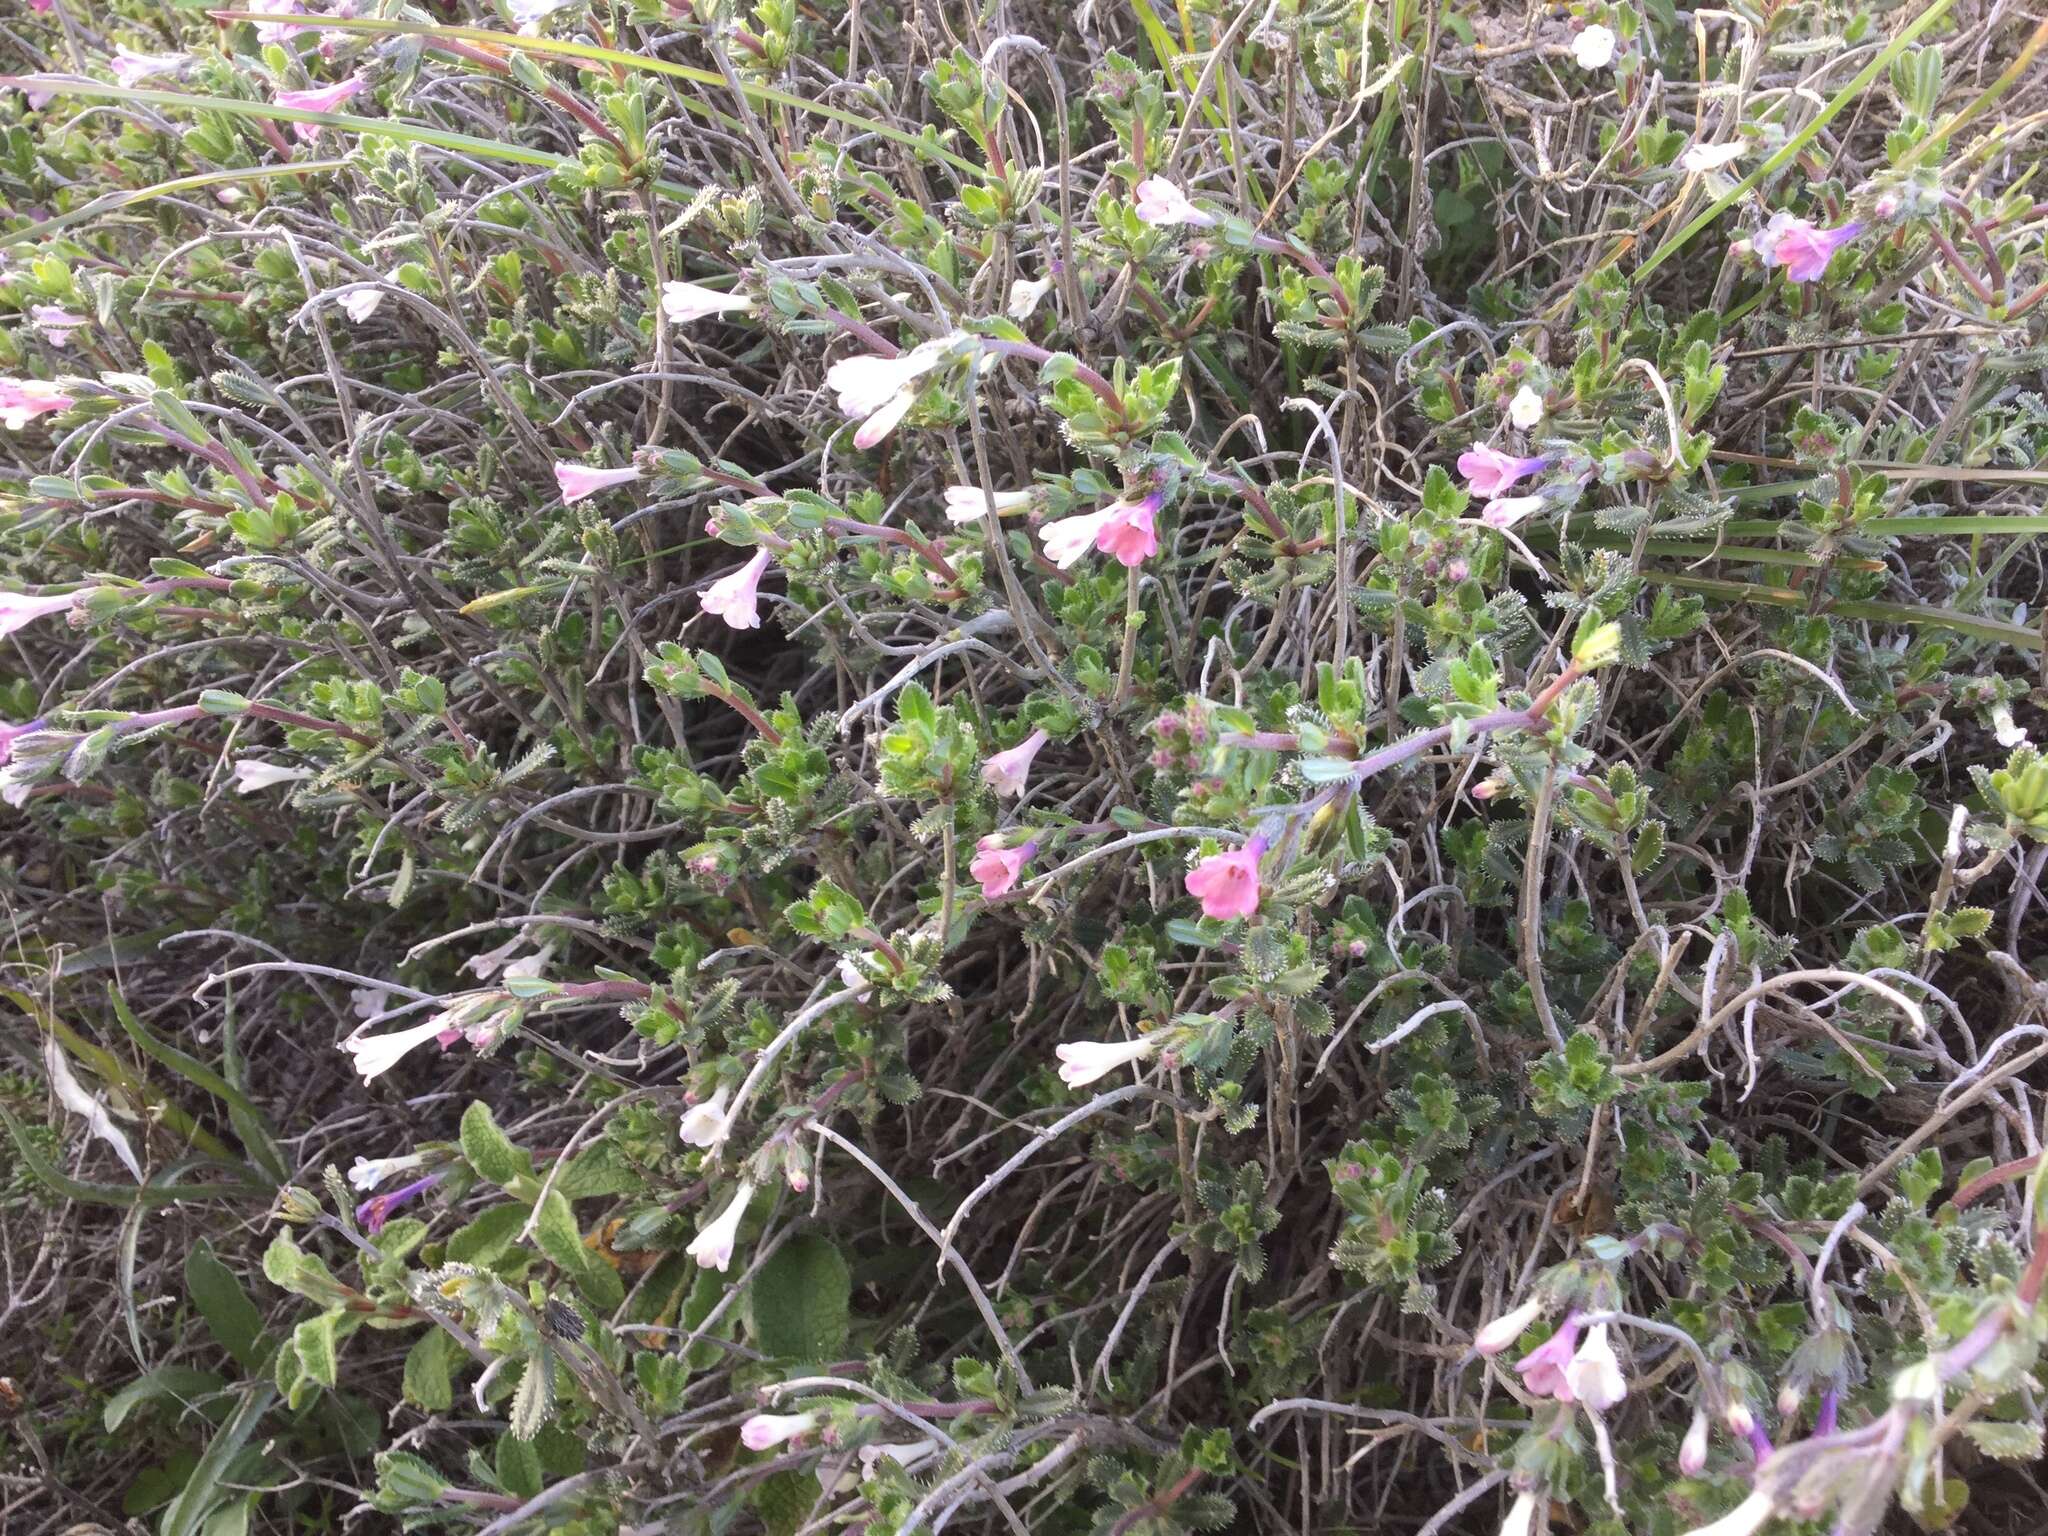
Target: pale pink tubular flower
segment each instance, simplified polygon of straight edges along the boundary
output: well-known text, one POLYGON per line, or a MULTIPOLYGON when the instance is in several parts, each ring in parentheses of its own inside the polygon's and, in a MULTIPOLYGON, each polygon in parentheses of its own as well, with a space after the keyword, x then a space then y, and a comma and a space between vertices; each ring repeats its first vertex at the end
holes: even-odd
POLYGON ((88 588, 72 592, 41 596, 0 591, 0 638, 12 634, 38 619, 52 614, 68 612, 78 603, 89 598, 99 589, 88 588))
POLYGON ((818 1427, 820 1416, 813 1411, 794 1415, 755 1414, 743 1423, 740 1434, 743 1445, 750 1450, 765 1451, 811 1432, 818 1427))
POLYGON ((1141 223, 1156 227, 1179 226, 1210 227, 1218 222, 1217 216, 1198 209, 1188 198, 1179 186, 1163 177, 1154 176, 1141 181, 1136 188, 1135 210, 1141 223))
POLYGON ((18 725, 0 722, 0 767, 11 762, 14 744, 17 739, 39 732, 47 727, 44 718, 38 717, 18 725))
POLYGON ((1783 266, 1790 281, 1797 283, 1815 281, 1821 277, 1835 252, 1858 236, 1865 226, 1860 222, 1852 222, 1831 230, 1820 229, 1809 221, 1781 211, 1774 215, 1764 231, 1753 237, 1752 246, 1765 268, 1783 266))
POLYGON ((754 306, 753 298, 744 294, 723 292, 685 281, 668 281, 662 287, 662 308, 665 316, 671 323, 682 325, 717 314, 750 311, 754 306))
POLYGON ((742 1182, 729 1206, 694 1238, 685 1251, 700 1266, 723 1272, 730 1266, 739 1226, 755 1189, 751 1182, 742 1182))
POLYGON ((992 510, 998 514, 1028 505, 1034 497, 1031 491, 1019 491, 987 493, 977 485, 947 485, 944 491, 944 511, 949 522, 965 525, 981 520, 992 510))
POLYGON ((47 14, 54 9, 55 0, 29 0, 29 7, 32 12, 39 14, 47 14))
POLYGON ((764 548, 758 551, 744 566, 714 582, 701 599, 702 611, 721 617, 733 630, 759 628, 758 587, 770 563, 769 551, 764 548))
POLYGON ((1573 1396, 1593 1412, 1605 1412, 1624 1399, 1627 1391, 1626 1383, 1617 1357, 1609 1339, 1609 1324, 1599 1323, 1590 1328, 1586 1337, 1564 1372, 1573 1396))
POLYGON ((1550 1397, 1567 1404, 1575 1401, 1568 1378, 1568 1369, 1578 1346, 1579 1330, 1577 1313, 1567 1316, 1550 1338, 1517 1361, 1514 1368, 1522 1377, 1527 1390, 1537 1397, 1550 1397))
POLYGON ((1189 894, 1200 900, 1205 917, 1222 920, 1250 917, 1260 903, 1259 861, 1268 845, 1263 837, 1255 836, 1240 848, 1206 858, 1187 874, 1184 882, 1189 894))
POLYGON ((992 901, 1010 892, 1016 885, 1023 868, 1037 852, 1036 841, 1029 841, 1015 848, 1004 848, 1000 834, 992 834, 977 841, 977 852, 969 867, 970 874, 980 883, 984 899, 992 901))
POLYGON ((1488 445, 1476 444, 1457 458, 1458 472, 1466 478, 1468 490, 1477 496, 1496 497, 1530 475, 1540 472, 1550 463, 1547 456, 1519 457, 1503 453, 1488 445))
POLYGON ((35 417, 68 409, 76 403, 75 399, 47 381, 33 379, 23 380, 0 378, 0 425, 11 431, 20 431, 35 417))
MULTIPOLYGON (((284 108, 317 112, 330 112, 367 88, 367 81, 357 74, 330 85, 301 90, 284 90, 275 93, 275 104, 284 108)), ((315 140, 322 125, 310 122, 293 122, 294 135, 303 142, 315 140)))
POLYGON ((1686 1476, 1697 1476, 1704 1468, 1707 1462, 1710 1436, 1710 1421, 1704 1410, 1697 1410, 1680 1447, 1677 1464, 1681 1473, 1686 1476))
POLYGON ((190 55, 182 53, 144 54, 117 46, 115 55, 108 65, 117 82, 126 87, 132 87, 140 81, 158 75, 181 70, 190 60, 190 55))
POLYGON ((609 488, 637 481, 642 478, 642 470, 632 466, 616 469, 606 469, 557 461, 552 468, 565 504, 574 503, 609 488))
POLYGON ((1036 729, 1015 747, 992 755, 983 765, 982 778, 1000 797, 1015 797, 1023 793, 1033 760, 1048 739, 1044 729, 1036 729))
POLYGON ((1060 1063, 1058 1075, 1067 1087, 1080 1087, 1092 1083, 1123 1066, 1145 1059, 1155 1052, 1163 1042, 1159 1035, 1150 1035, 1128 1042, 1082 1042, 1061 1044, 1056 1047, 1056 1056, 1060 1063))
POLYGON ((1540 1297, 1533 1297, 1519 1306, 1489 1322, 1480 1329, 1474 1340, 1474 1350, 1485 1357, 1498 1354, 1514 1343, 1542 1311, 1543 1303, 1540 1297))
POLYGON ((352 1055, 354 1067, 366 1082, 382 1074, 413 1050, 441 1036, 447 1024, 446 1016, 438 1014, 418 1026, 386 1035, 354 1037, 343 1041, 340 1048, 352 1055))
POLYGON ((1509 529, 1546 506, 1546 499, 1540 495, 1490 499, 1482 510, 1482 521, 1489 526, 1502 529, 1509 529))
POLYGON ((44 340, 54 347, 61 348, 68 347, 76 333, 90 328, 92 323, 89 319, 56 305, 37 305, 30 308, 31 321, 44 340))

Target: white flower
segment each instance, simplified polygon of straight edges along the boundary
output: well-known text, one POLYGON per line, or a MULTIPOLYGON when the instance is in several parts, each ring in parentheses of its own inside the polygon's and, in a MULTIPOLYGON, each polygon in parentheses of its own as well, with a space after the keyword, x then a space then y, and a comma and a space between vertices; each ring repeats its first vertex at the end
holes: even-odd
POLYGON ((539 977, 554 951, 554 945, 545 945, 530 954, 507 963, 501 973, 501 979, 533 979, 539 977))
POLYGON ((0 769, 0 801, 12 808, 19 809, 24 805, 35 783, 34 779, 26 776, 24 765, 11 764, 0 769))
POLYGON ((1528 1536, 1532 1529, 1537 1500, 1533 1492, 1525 1491, 1518 1494, 1500 1530, 1499 1536, 1528 1536))
POLYGON ((850 957, 842 956, 837 963, 836 973, 845 987, 855 992, 857 1000, 864 998, 872 992, 873 984, 859 969, 850 957))
POLYGON ((1218 218, 1195 207, 1179 186, 1163 177, 1154 176, 1140 182, 1135 190, 1135 210, 1140 221, 1150 226, 1169 226, 1190 225, 1204 227, 1217 224, 1218 218))
POLYGON ((1609 1341, 1609 1325, 1602 1323, 1591 1327, 1565 1371, 1565 1378, 1574 1398, 1594 1412, 1604 1412, 1623 1400, 1627 1390, 1617 1357, 1609 1341))
POLYGON ((520 33, 528 36, 537 35, 540 29, 540 23, 549 15, 568 4, 571 0, 509 0, 508 10, 520 33))
POLYGON ((688 1256, 701 1266, 723 1272, 727 1269, 731 1261, 739 1226, 755 1188, 751 1182, 742 1182, 731 1204, 695 1237, 686 1249, 688 1256))
POLYGON ((1499 1353, 1514 1344, 1543 1310, 1542 1298, 1533 1297, 1519 1306, 1483 1326, 1475 1336, 1474 1348, 1479 1354, 1488 1356, 1499 1353))
POLYGON ((92 1135, 107 1142, 139 1185, 145 1175, 125 1134, 114 1123, 105 1105, 78 1082, 55 1034, 44 1035, 44 1059, 52 1086, 61 1104, 68 1110, 84 1118, 92 1135))
POLYGON ((1092 549, 1101 530, 1121 509, 1119 504, 1093 512, 1067 517, 1044 524, 1038 532, 1047 555, 1060 570, 1070 569, 1092 549))
POLYGON ((662 312, 671 323, 682 325, 716 314, 751 311, 755 301, 748 295, 723 292, 684 281, 669 281, 662 286, 662 312))
POLYGON ((2029 736, 2025 729, 2017 726, 2010 705, 2000 704, 1993 707, 1992 716, 1995 739, 2001 747, 2010 749, 2028 744, 2029 736))
POLYGON ((236 761, 233 769, 238 793, 244 795, 255 793, 280 784, 302 780, 313 776, 312 770, 302 767, 294 768, 252 759, 236 761))
POLYGON ((338 303, 351 322, 359 325, 368 321, 380 307, 386 295, 380 286, 357 286, 340 295, 338 303))
POLYGON ((1680 164, 1685 171, 1697 174, 1719 169, 1742 157, 1748 148, 1740 139, 1720 144, 1695 144, 1687 149, 1681 157, 1680 164))
POLYGON ((492 980, 502 971, 525 942, 523 932, 515 930, 510 938, 496 948, 478 953, 465 962, 461 968, 482 981, 492 980))
POLYGON ((958 524, 967 524, 983 519, 992 504, 994 512, 1000 513, 1028 505, 1032 499, 1031 491, 996 492, 987 495, 981 487, 956 484, 946 486, 944 493, 945 515, 949 521, 958 524))
POLYGON ((1535 495, 1491 499, 1485 505, 1481 515, 1483 523, 1496 528, 1508 529, 1546 506, 1546 497, 1535 495))
POLYGON ((1594 24, 1582 29, 1573 40, 1571 46, 1575 59, 1582 68, 1591 71, 1607 68, 1615 57, 1618 39, 1614 31, 1604 25, 1594 24))
POLYGON ((391 994, 389 990, 380 986, 351 989, 350 995, 351 1013, 359 1020, 369 1020, 388 1010, 391 994))
POLYGON ((722 1084, 711 1098, 688 1108, 680 1119, 679 1136, 686 1145, 701 1148, 717 1146, 725 1137, 727 1130, 726 1107, 730 1089, 722 1084))
POLYGON ((376 1189, 395 1174, 420 1166, 425 1159, 416 1154, 391 1158, 371 1159, 357 1156, 348 1174, 348 1182, 356 1191, 367 1193, 376 1189))
POLYGON ((180 70, 189 62, 191 56, 181 53, 151 54, 138 53, 117 44, 114 57, 108 65, 118 83, 131 88, 141 81, 154 76, 180 70))
POLYGON ((1061 1081, 1069 1087, 1086 1086, 1125 1065, 1145 1059, 1157 1050, 1162 1042, 1159 1035, 1150 1035, 1131 1042, 1081 1042, 1057 1045, 1055 1054, 1061 1064, 1057 1072, 1061 1081))
POLYGON ((1523 384, 1511 400, 1508 410, 1509 421, 1516 427, 1525 431, 1532 429, 1540 423, 1545 413, 1543 397, 1530 385, 1523 384))
POLYGON ((1696 1412, 1681 1445, 1677 1464, 1681 1473, 1687 1476, 1696 1476, 1706 1465, 1709 1449, 1710 1421, 1703 1409, 1696 1412))
POLYGON ((932 1438, 916 1442, 901 1444, 886 1443, 861 1446, 857 1452, 862 1469, 862 1479, 872 1478, 879 1463, 884 1460, 890 1460, 905 1468, 912 1467, 929 1458, 939 1450, 939 1443, 932 1438))
POLYGON ((1732 1511, 1718 1520, 1687 1533, 1686 1536, 1752 1536, 1776 1514, 1772 1498, 1767 1492, 1754 1492, 1732 1511))
POLYGON ((366 1082, 387 1071, 412 1050, 437 1038, 450 1025, 445 1015, 438 1014, 413 1028, 386 1035, 353 1037, 342 1042, 340 1048, 354 1056, 353 1065, 366 1082))
POLYGON ((742 1443, 750 1450, 761 1451, 770 1449, 814 1430, 820 1421, 818 1413, 807 1412, 793 1415, 756 1414, 745 1421, 740 1431, 742 1443))
POLYGON ((960 338, 950 335, 922 343, 908 352, 892 357, 869 354, 843 359, 827 370, 825 384, 836 393, 841 414, 863 420, 854 438, 855 446, 864 450, 872 447, 894 430, 915 405, 921 379, 948 359, 960 338))
POLYGON ((1029 280, 1021 278, 1013 281, 1008 294, 1006 313, 1010 319, 1021 323, 1029 319, 1053 287, 1052 279, 1029 280))

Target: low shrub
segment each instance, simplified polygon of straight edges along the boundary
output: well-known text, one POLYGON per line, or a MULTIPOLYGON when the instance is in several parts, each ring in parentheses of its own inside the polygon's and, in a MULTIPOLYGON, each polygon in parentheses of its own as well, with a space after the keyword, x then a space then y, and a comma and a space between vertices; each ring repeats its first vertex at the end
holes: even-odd
POLYGON ((2045 29, 1984 0, 1745 7, 1147 3, 585 0, 29 4, 5 20, 0 106, 0 699, 9 1060, 0 1083, 8 1529, 653 1533, 1367 1531, 1517 1536, 2040 1531, 2047 841, 2042 578, 2045 29))

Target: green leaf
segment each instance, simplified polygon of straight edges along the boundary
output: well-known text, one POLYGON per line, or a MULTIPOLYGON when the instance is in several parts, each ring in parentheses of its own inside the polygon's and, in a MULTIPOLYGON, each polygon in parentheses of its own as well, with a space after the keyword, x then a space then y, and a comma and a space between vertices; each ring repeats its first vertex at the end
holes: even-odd
POLYGON ((443 1329, 431 1328, 418 1339, 406 1356, 403 1372, 403 1393, 407 1400, 428 1411, 447 1411, 454 1403, 451 1363, 455 1350, 454 1341, 443 1329))
POLYGON ((473 1101, 464 1112, 460 1126, 460 1141, 464 1155, 479 1176, 501 1187, 509 1186, 519 1178, 532 1176, 533 1168, 530 1154, 514 1145, 498 1126, 489 1107, 481 1101, 473 1101))
POLYGON ((845 1348, 851 1289, 850 1270, 836 1246, 824 1237, 806 1234, 791 1238, 773 1253, 752 1281, 747 1299, 749 1327, 764 1354, 801 1360, 833 1359, 845 1348))
POLYGON ((515 1437, 530 1441, 544 1427, 552 1415, 555 1404, 552 1351, 543 1343, 527 1361, 513 1397, 510 1416, 510 1430, 515 1437))
POLYGON ((331 1388, 338 1384, 338 1369, 336 1327, 340 1317, 338 1312, 328 1311, 299 1323, 293 1332, 293 1343, 305 1375, 318 1384, 331 1388))
POLYGON ((234 1273, 216 1255, 203 1237, 194 1246, 185 1263, 186 1289, 217 1343, 245 1370, 259 1371, 265 1350, 259 1346, 264 1319, 234 1273))
POLYGON ((533 1231, 537 1245, 557 1267, 573 1278, 594 1307, 607 1312, 623 1301, 623 1285, 617 1273, 587 1249, 569 1201, 557 1190, 549 1190, 536 1208, 533 1231))
POLYGON ((179 1366, 163 1366, 150 1371, 109 1398, 102 1412, 102 1424, 109 1433, 117 1431, 137 1407, 160 1397, 174 1398, 183 1403, 199 1397, 219 1392, 225 1383, 216 1373, 179 1366))
POLYGON ((450 1237, 446 1245, 446 1257, 451 1262, 490 1267, 514 1244, 528 1213, 527 1207, 513 1202, 490 1208, 450 1237))
POLYGON ((159 1529, 160 1536, 197 1536, 202 1524, 218 1503, 220 1484, 262 1418, 276 1400, 276 1391, 267 1384, 251 1388, 208 1446, 163 1517, 159 1529))

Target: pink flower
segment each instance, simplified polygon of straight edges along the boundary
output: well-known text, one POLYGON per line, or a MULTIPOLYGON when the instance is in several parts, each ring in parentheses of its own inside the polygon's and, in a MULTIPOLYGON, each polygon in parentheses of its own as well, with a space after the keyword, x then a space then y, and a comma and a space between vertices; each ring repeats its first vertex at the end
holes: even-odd
POLYGON ((1498 1354, 1514 1343, 1542 1311, 1543 1303, 1540 1297, 1532 1297, 1519 1306, 1484 1325, 1475 1336, 1474 1350, 1484 1356, 1498 1354))
POLYGON ((755 1414, 741 1426, 741 1441, 749 1450, 764 1451, 811 1432, 819 1425, 819 1415, 813 1411, 795 1415, 755 1414))
POLYGON ((141 81, 153 76, 180 70, 189 62, 191 56, 181 53, 151 54, 138 53, 123 47, 117 47, 115 56, 110 62, 109 67, 117 82, 126 87, 132 87, 141 81))
POLYGON ((577 502, 608 488, 637 481, 642 477, 642 471, 636 467, 606 469, 561 462, 556 462, 552 468, 565 504, 577 502))
POLYGON ((356 1216, 360 1225, 372 1236, 380 1234, 388 1221, 398 1208, 410 1202, 440 1182, 443 1174, 436 1172, 383 1195, 376 1195, 357 1206, 356 1216))
POLYGON ((769 551, 763 548, 747 564, 715 582, 703 595, 701 605, 704 612, 719 615, 733 630, 759 628, 758 586, 769 565, 769 551))
POLYGON ((1140 182, 1136 189, 1135 209, 1140 222, 1157 227, 1190 225, 1201 227, 1212 226, 1218 222, 1218 218, 1195 207, 1178 185, 1162 177, 1154 176, 1140 182))
POLYGON ((40 716, 17 726, 0 721, 0 767, 11 762, 14 742, 20 738, 45 729, 45 721, 40 716))
POLYGON ((1024 866, 1035 854, 1037 847, 1035 840, 1014 848, 1004 848, 1001 834, 992 834, 977 841, 977 852, 969 867, 970 874, 980 882, 984 899, 991 901, 1008 893, 1015 887, 1024 866))
POLYGON ((1260 900, 1259 862, 1267 846, 1265 838, 1255 836, 1238 850, 1209 856, 1185 876, 1186 890, 1200 901, 1206 917, 1223 920, 1247 917, 1257 910, 1260 900))
POLYGON ((983 764, 982 777, 998 796, 1015 797, 1023 793, 1032 762, 1047 740, 1047 732, 1038 728, 1015 747, 993 755, 983 764))
POLYGON ((1111 509, 1111 516, 1096 535, 1096 547, 1128 568, 1134 568, 1158 551, 1159 545, 1155 527, 1155 515, 1161 499, 1156 493, 1134 501, 1122 501, 1111 509))
POLYGON ((0 378, 0 425, 11 431, 21 431, 31 419, 37 416, 66 410, 76 403, 74 398, 46 381, 0 378))
POLYGON ((1576 1314, 1567 1316, 1553 1335, 1517 1362, 1514 1369, 1522 1376, 1526 1389, 1538 1397, 1551 1397, 1563 1403, 1574 1402, 1567 1374, 1578 1346, 1579 1327, 1576 1314))
POLYGON ((99 588, 87 588, 76 591, 52 595, 36 596, 20 593, 0 592, 0 638, 12 634, 38 619, 52 614, 68 612, 79 602, 92 596, 99 588))
POLYGON ((1857 237, 1864 227, 1860 222, 1852 222, 1831 230, 1820 229, 1809 221, 1781 211, 1773 215, 1766 229, 1753 238, 1752 246, 1765 268, 1783 266, 1790 282, 1803 283, 1820 279, 1835 251, 1857 237))
POLYGON ((1510 489, 1522 479, 1545 468, 1549 461, 1546 456, 1520 457, 1505 454, 1487 445, 1477 444, 1458 457, 1457 467, 1472 494, 1491 498, 1510 489))
MULTIPOLYGON (((276 105, 283 108, 328 113, 366 89, 368 83, 360 76, 351 76, 332 85, 301 90, 277 91, 274 98, 276 105)), ((295 136, 304 142, 316 139, 321 125, 310 122, 293 122, 295 136)))
POLYGON ((1159 550, 1154 518, 1161 498, 1155 493, 1136 499, 1127 498, 1099 511, 1058 519, 1043 526, 1039 534, 1047 555, 1059 569, 1067 570, 1077 563, 1091 548, 1114 557, 1127 567, 1134 567, 1159 550))
POLYGON ((29 0, 29 6, 31 11, 38 14, 46 14, 54 9, 55 0, 29 0))

